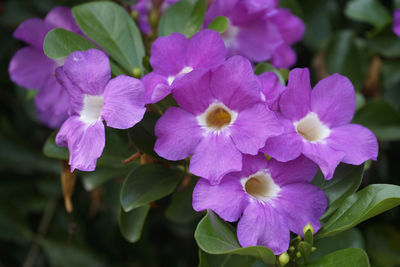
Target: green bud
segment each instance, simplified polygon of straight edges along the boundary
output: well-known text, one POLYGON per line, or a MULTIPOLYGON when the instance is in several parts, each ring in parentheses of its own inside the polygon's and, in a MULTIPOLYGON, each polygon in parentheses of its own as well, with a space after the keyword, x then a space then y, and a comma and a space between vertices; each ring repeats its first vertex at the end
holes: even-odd
POLYGON ((301 258, 301 254, 302 253, 298 252, 296 254, 296 259, 297 259, 301 258))
POLYGON ((159 13, 157 9, 153 9, 150 13, 149 18, 149 23, 153 29, 156 25, 157 25, 159 17, 159 13))
POLYGON ((141 72, 140 68, 136 67, 134 67, 132 73, 133 71, 133 76, 136 78, 140 78, 141 76, 141 72))
POLYGON ((294 246, 290 246, 289 249, 290 252, 294 252, 295 248, 294 246))
POLYGON ((314 230, 311 224, 309 222, 303 229, 303 234, 305 235, 307 232, 308 231, 310 230, 312 234, 314 234, 314 230))
POLYGON ((135 20, 137 20, 139 15, 138 11, 136 10, 132 10, 131 13, 131 17, 135 20))
POLYGON ((278 259, 279 259, 279 262, 281 266, 284 266, 289 263, 290 259, 290 258, 287 252, 285 252, 281 254, 278 259))
POLYGON ((318 249, 316 247, 312 247, 311 250, 311 252, 314 252, 318 249))

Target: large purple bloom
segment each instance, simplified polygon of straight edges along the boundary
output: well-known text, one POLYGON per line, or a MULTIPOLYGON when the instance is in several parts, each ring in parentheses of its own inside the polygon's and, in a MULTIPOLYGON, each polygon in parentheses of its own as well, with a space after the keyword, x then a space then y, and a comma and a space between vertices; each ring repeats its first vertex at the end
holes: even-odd
POLYGON ((376 160, 378 152, 378 144, 376 138, 372 132, 363 126, 350 123, 355 110, 356 99, 354 89, 351 83, 346 77, 336 74, 330 76, 322 80, 311 91, 309 71, 305 69, 293 69, 289 75, 288 89, 281 95, 279 104, 285 129, 284 134, 269 139, 261 151, 280 161, 288 161, 294 159, 302 154, 318 164, 326 179, 332 178, 335 169, 340 162, 358 165, 369 159, 376 160))
POLYGON ((229 27, 223 35, 223 38, 228 49, 228 56, 237 54, 242 55, 255 62, 270 60, 275 67, 290 67, 296 62, 296 55, 290 46, 301 39, 304 33, 305 27, 301 20, 286 9, 277 8, 277 1, 273 0, 216 0, 210 7, 206 14, 205 22, 206 27, 216 16, 225 16, 229 19, 230 23, 229 27))
POLYGON ((146 103, 154 103, 162 99, 171 92, 171 87, 175 80, 192 71, 193 69, 213 67, 224 62, 226 56, 226 52, 224 44, 218 32, 210 30, 202 30, 189 39, 180 33, 174 33, 169 36, 159 38, 152 44, 150 62, 154 71, 144 76, 142 80, 146 88, 146 103))
POLYGON ((260 82, 254 74, 250 62, 243 57, 235 56, 213 70, 203 69, 195 70, 176 81, 171 92, 180 107, 170 107, 158 121, 155 128, 157 139, 154 150, 161 156, 170 160, 181 160, 192 154, 190 165, 190 171, 195 175, 206 178, 213 184, 217 184, 224 174, 234 171, 240 171, 242 167, 242 154, 256 155, 269 137, 278 135, 282 132, 282 128, 274 113, 268 109, 266 103, 261 101, 261 89, 260 82))
POLYGON ((80 31, 73 18, 70 9, 66 7, 56 7, 48 13, 44 20, 37 18, 28 19, 19 26, 14 33, 15 38, 25 42, 29 45, 17 51, 11 60, 9 67, 9 73, 12 81, 27 89, 37 89, 38 93, 35 98, 35 102, 40 121, 52 128, 58 127, 67 118, 69 106, 68 101, 68 95, 57 82, 55 76, 55 69, 63 64, 63 60, 53 60, 48 58, 43 51, 43 43, 46 35, 52 28, 63 28, 80 34, 80 31))
POLYGON ((211 185, 206 179, 200 179, 193 192, 193 208, 197 211, 211 209, 223 219, 230 222, 236 221, 240 218, 237 228, 238 241, 243 247, 260 245, 268 247, 276 254, 281 254, 289 248, 290 231, 302 235, 302 229, 307 223, 311 223, 316 232, 320 227, 319 219, 327 207, 327 200, 322 190, 310 184, 317 170, 317 166, 311 161, 304 157, 284 163, 272 159, 268 162, 263 154, 255 156, 243 156, 243 168, 241 172, 231 173, 225 176, 219 185, 211 185))
POLYGON ((60 146, 67 146, 70 152, 70 158, 69 163, 73 172, 74 168, 85 171, 91 171, 95 169, 97 159, 101 156, 105 143, 105 135, 103 119, 109 127, 120 129, 126 129, 131 127, 141 120, 145 112, 145 90, 141 81, 132 77, 121 75, 111 80, 111 72, 109 62, 107 55, 100 51, 95 49, 90 49, 84 52, 74 52, 68 56, 63 67, 57 68, 56 73, 58 81, 64 86, 70 97, 71 113, 70 117, 65 121, 56 137, 56 143, 60 146))
POLYGON ((393 31, 394 31, 396 35, 400 37, 400 8, 399 8, 397 9, 396 9, 394 13, 393 26, 393 31))

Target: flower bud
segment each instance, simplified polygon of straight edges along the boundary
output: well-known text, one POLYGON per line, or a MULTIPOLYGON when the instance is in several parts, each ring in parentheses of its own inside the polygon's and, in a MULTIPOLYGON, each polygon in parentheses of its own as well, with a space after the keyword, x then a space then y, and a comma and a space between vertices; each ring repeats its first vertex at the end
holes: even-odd
POLYGON ((289 263, 290 259, 290 258, 287 252, 285 252, 281 254, 278 259, 279 259, 279 262, 281 266, 284 266, 289 263))
POLYGON ((309 229, 313 235, 314 234, 314 230, 313 226, 309 223, 303 228, 303 232, 304 236, 306 234, 309 229))
POLYGON ((133 76, 136 78, 140 78, 141 74, 141 72, 140 68, 135 67, 134 69, 133 67, 132 73, 133 71, 133 76))

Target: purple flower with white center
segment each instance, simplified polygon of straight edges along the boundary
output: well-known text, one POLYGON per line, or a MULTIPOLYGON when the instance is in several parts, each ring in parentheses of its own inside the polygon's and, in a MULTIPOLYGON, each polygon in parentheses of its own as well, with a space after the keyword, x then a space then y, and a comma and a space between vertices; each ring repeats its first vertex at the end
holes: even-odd
POLYGON ((293 69, 289 75, 288 87, 280 98, 279 105, 285 130, 284 134, 268 139, 265 146, 261 151, 280 161, 288 161, 296 158, 302 154, 318 164, 326 179, 332 178, 335 169, 340 162, 349 164, 358 165, 370 159, 377 160, 378 144, 375 135, 368 129, 360 125, 350 123, 355 111, 356 101, 354 89, 350 81, 344 76, 337 74, 332 75, 318 82, 316 86, 311 91, 309 71, 305 69, 293 69))
POLYGON ((399 37, 400 37, 400 8, 399 8, 397 9, 396 9, 394 13, 393 26, 393 30, 395 34, 399 37))
POLYGON ((209 68, 217 65, 223 63, 226 57, 226 50, 220 34, 218 32, 206 29, 198 32, 188 40, 182 33, 174 33, 169 36, 164 37, 160 37, 152 44, 150 62, 154 71, 141 78, 146 88, 146 103, 153 103, 157 102, 170 94, 172 85, 176 79, 182 77, 194 69, 203 68, 209 68))
POLYGON ((291 67, 296 61, 296 54, 290 46, 301 39, 305 31, 305 27, 301 20, 286 9, 277 8, 278 1, 270 0, 216 0, 210 7, 206 14, 205 21, 205 27, 217 16, 225 16, 229 19, 230 23, 226 31, 222 35, 228 51, 228 56, 240 54, 255 62, 270 60, 275 67, 291 67))
POLYGON ((145 112, 145 90, 141 81, 132 77, 121 75, 111 80, 111 72, 108 58, 106 54, 101 51, 94 49, 90 49, 84 52, 74 52, 68 56, 63 67, 56 69, 56 76, 59 82, 64 86, 70 97, 71 113, 70 117, 64 122, 56 137, 56 143, 60 146, 67 146, 70 152, 69 164, 71 165, 71 171, 78 169, 84 171, 94 171, 97 159, 101 156, 105 143, 105 131, 103 121, 110 127, 120 129, 126 129, 133 126, 142 119, 145 112))
POLYGON ((181 160, 193 154, 190 161, 190 172, 198 176, 208 179, 211 184, 218 184, 224 174, 234 171, 240 171, 242 167, 242 154, 256 155, 268 138, 282 133, 282 128, 274 112, 270 111, 266 105, 261 99, 261 87, 258 78, 254 75, 251 63, 243 57, 237 56, 228 59, 225 63, 214 69, 202 69, 194 70, 178 80, 174 84, 172 91, 173 96, 180 107, 171 107, 164 113, 155 126, 155 134, 157 138, 154 150, 161 156, 169 160, 181 160))
POLYGON ((288 249, 290 238, 290 231, 303 235, 302 230, 307 223, 311 223, 316 233, 320 227, 319 219, 323 214, 327 206, 327 200, 322 190, 310 184, 317 170, 317 166, 313 162, 302 156, 294 160, 284 163, 272 159, 267 161, 264 155, 260 153, 256 156, 243 156, 243 171, 227 174, 221 181, 219 185, 211 185, 206 179, 200 179, 193 192, 193 209, 200 212, 209 208, 226 221, 233 222, 239 220, 237 227, 238 241, 242 247, 255 246, 265 246, 271 249, 277 255, 282 253, 288 249))
POLYGON ((56 7, 48 13, 44 20, 37 18, 28 19, 21 23, 14 33, 14 38, 26 42, 29 46, 23 48, 17 51, 11 60, 9 67, 9 72, 11 80, 17 84, 27 89, 37 89, 38 93, 35 97, 35 103, 38 114, 39 120, 51 128, 57 128, 67 118, 69 107, 67 94, 57 82, 55 76, 55 69, 63 64, 63 60, 53 60, 48 58, 43 51, 43 43, 46 35, 52 28, 62 28, 77 33, 81 33, 74 20, 70 9, 66 7, 56 7))
POLYGON ((285 91, 286 87, 280 81, 278 76, 273 72, 264 72, 258 76, 262 86, 262 96, 261 94, 262 99, 266 102, 269 108, 270 109, 274 111, 279 111, 279 101, 281 94, 285 91))

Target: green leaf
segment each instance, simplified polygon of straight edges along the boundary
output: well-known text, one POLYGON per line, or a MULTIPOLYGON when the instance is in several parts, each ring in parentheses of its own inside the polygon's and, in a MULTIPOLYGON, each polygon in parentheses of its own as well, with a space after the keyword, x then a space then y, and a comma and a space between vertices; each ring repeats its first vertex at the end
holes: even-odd
POLYGON ((121 207, 120 211, 119 222, 120 230, 125 239, 132 243, 136 242, 140 239, 142 230, 148 213, 150 209, 150 205, 145 205, 134 209, 129 212, 125 212, 121 207))
POLYGON ((47 56, 53 59, 66 58, 70 54, 75 51, 84 51, 93 48, 97 48, 94 44, 85 38, 80 35, 60 28, 57 28, 50 31, 46 36, 44 42, 44 51, 47 56))
POLYGON ((346 249, 340 250, 333 253, 327 255, 311 263, 306 265, 306 267, 338 267, 336 266, 345 267, 368 267, 370 266, 367 254, 364 250, 357 248, 348 248, 346 249))
POLYGON ((208 25, 208 29, 214 30, 217 31, 222 34, 223 33, 225 32, 229 25, 229 21, 227 17, 223 16, 218 16, 208 25))
POLYGON ((43 151, 44 155, 48 157, 57 159, 68 160, 69 156, 69 153, 67 148, 65 147, 61 147, 56 145, 55 140, 56 134, 57 136, 57 131, 54 131, 46 141, 45 146, 44 144, 43 151))
POLYGON ((354 123, 361 124, 369 129, 374 132, 378 139, 387 141, 400 140, 400 113, 390 104, 385 100, 383 99, 369 100, 360 110, 356 112, 352 122, 354 123))
POLYGON ((364 51, 356 41, 355 36, 353 32, 348 30, 344 30, 339 32, 332 37, 327 47, 325 56, 327 68, 330 74, 339 73, 349 78, 352 82, 356 90, 360 90, 363 84, 364 80, 367 73, 367 67, 368 65, 366 53, 364 51))
POLYGON ((323 226, 317 235, 319 238, 331 236, 351 228, 364 221, 399 205, 400 203, 400 186, 385 184, 373 184, 350 196, 344 200, 342 204, 332 216, 323 226))
POLYGON ((155 164, 150 164, 142 165, 129 174, 122 185, 120 202, 125 212, 128 212, 136 208, 147 204, 153 201, 155 201, 172 193, 175 188, 182 177, 182 173, 171 169, 163 165, 155 164))
POLYGON ((205 252, 200 249, 199 252, 199 267, 237 267, 252 266, 256 259, 250 256, 246 256, 230 254, 215 255, 209 254, 205 252))
POLYGON ((335 170, 334 177, 330 180, 325 180, 320 170, 313 181, 313 184, 319 187, 324 192, 327 197, 329 203, 328 208, 325 212, 321 219, 325 218, 332 214, 341 204, 346 198, 355 192, 360 186, 363 174, 364 167, 363 165, 357 166, 352 165, 340 164, 338 168, 335 170))
POLYGON ((379 1, 375 0, 353 0, 348 2, 347 3, 344 13, 348 17, 355 20, 369 23, 373 25, 377 28, 381 28, 390 23, 391 21, 391 15, 385 7, 379 1))
POLYGON ((257 66, 254 69, 254 73, 257 75, 259 75, 265 72, 274 72, 278 77, 281 83, 285 85, 286 84, 286 80, 284 75, 283 75, 282 71, 278 70, 269 63, 265 62, 255 65, 257 66))
POLYGON ((391 23, 389 25, 382 30, 378 33, 373 35, 374 36, 370 36, 370 40, 371 48, 375 49, 376 51, 386 57, 399 57, 400 55, 400 38, 396 35, 394 34, 391 23))
POLYGON ((396 266, 400 266, 400 231, 397 225, 386 224, 381 221, 376 221, 376 223, 367 225, 365 230, 367 242, 367 250, 373 266, 391 267, 396 266))
POLYGON ((220 255, 221 254, 232 254, 244 256, 252 256, 268 264, 274 264, 276 259, 274 253, 266 247, 258 246, 248 247, 242 248, 239 244, 236 237, 236 233, 232 226, 222 220, 215 214, 211 211, 208 211, 207 215, 199 222, 195 232, 195 238, 198 245, 201 249, 207 253, 220 255))
POLYGON ((82 180, 83 185, 85 189, 85 190, 90 191, 110 180, 119 177, 126 177, 130 171, 131 171, 138 166, 138 162, 136 162, 132 164, 129 164, 121 168, 99 167, 97 167, 95 171, 91 172, 81 172, 79 176, 82 180))
POLYGON ((201 28, 207 6, 206 0, 198 0, 194 3, 188 0, 182 0, 173 5, 166 10, 163 14, 161 18, 159 23, 158 32, 160 36, 164 36, 169 35, 175 32, 183 33, 186 37, 190 37, 193 35, 201 28))
POLYGON ((76 6, 72 8, 72 13, 77 23, 83 32, 92 40, 102 47, 110 56, 114 60, 124 68, 127 73, 132 74, 134 68, 140 68, 143 72, 142 60, 145 54, 145 50, 140 33, 136 25, 128 13, 120 6, 112 2, 103 1, 105 2, 92 2, 76 6))
POLYGON ((154 128, 157 121, 160 117, 158 114, 151 112, 146 112, 142 120, 129 130, 130 135, 133 142, 138 149, 147 154, 155 158, 159 158, 157 154, 153 150, 156 139, 154 132, 154 128))

